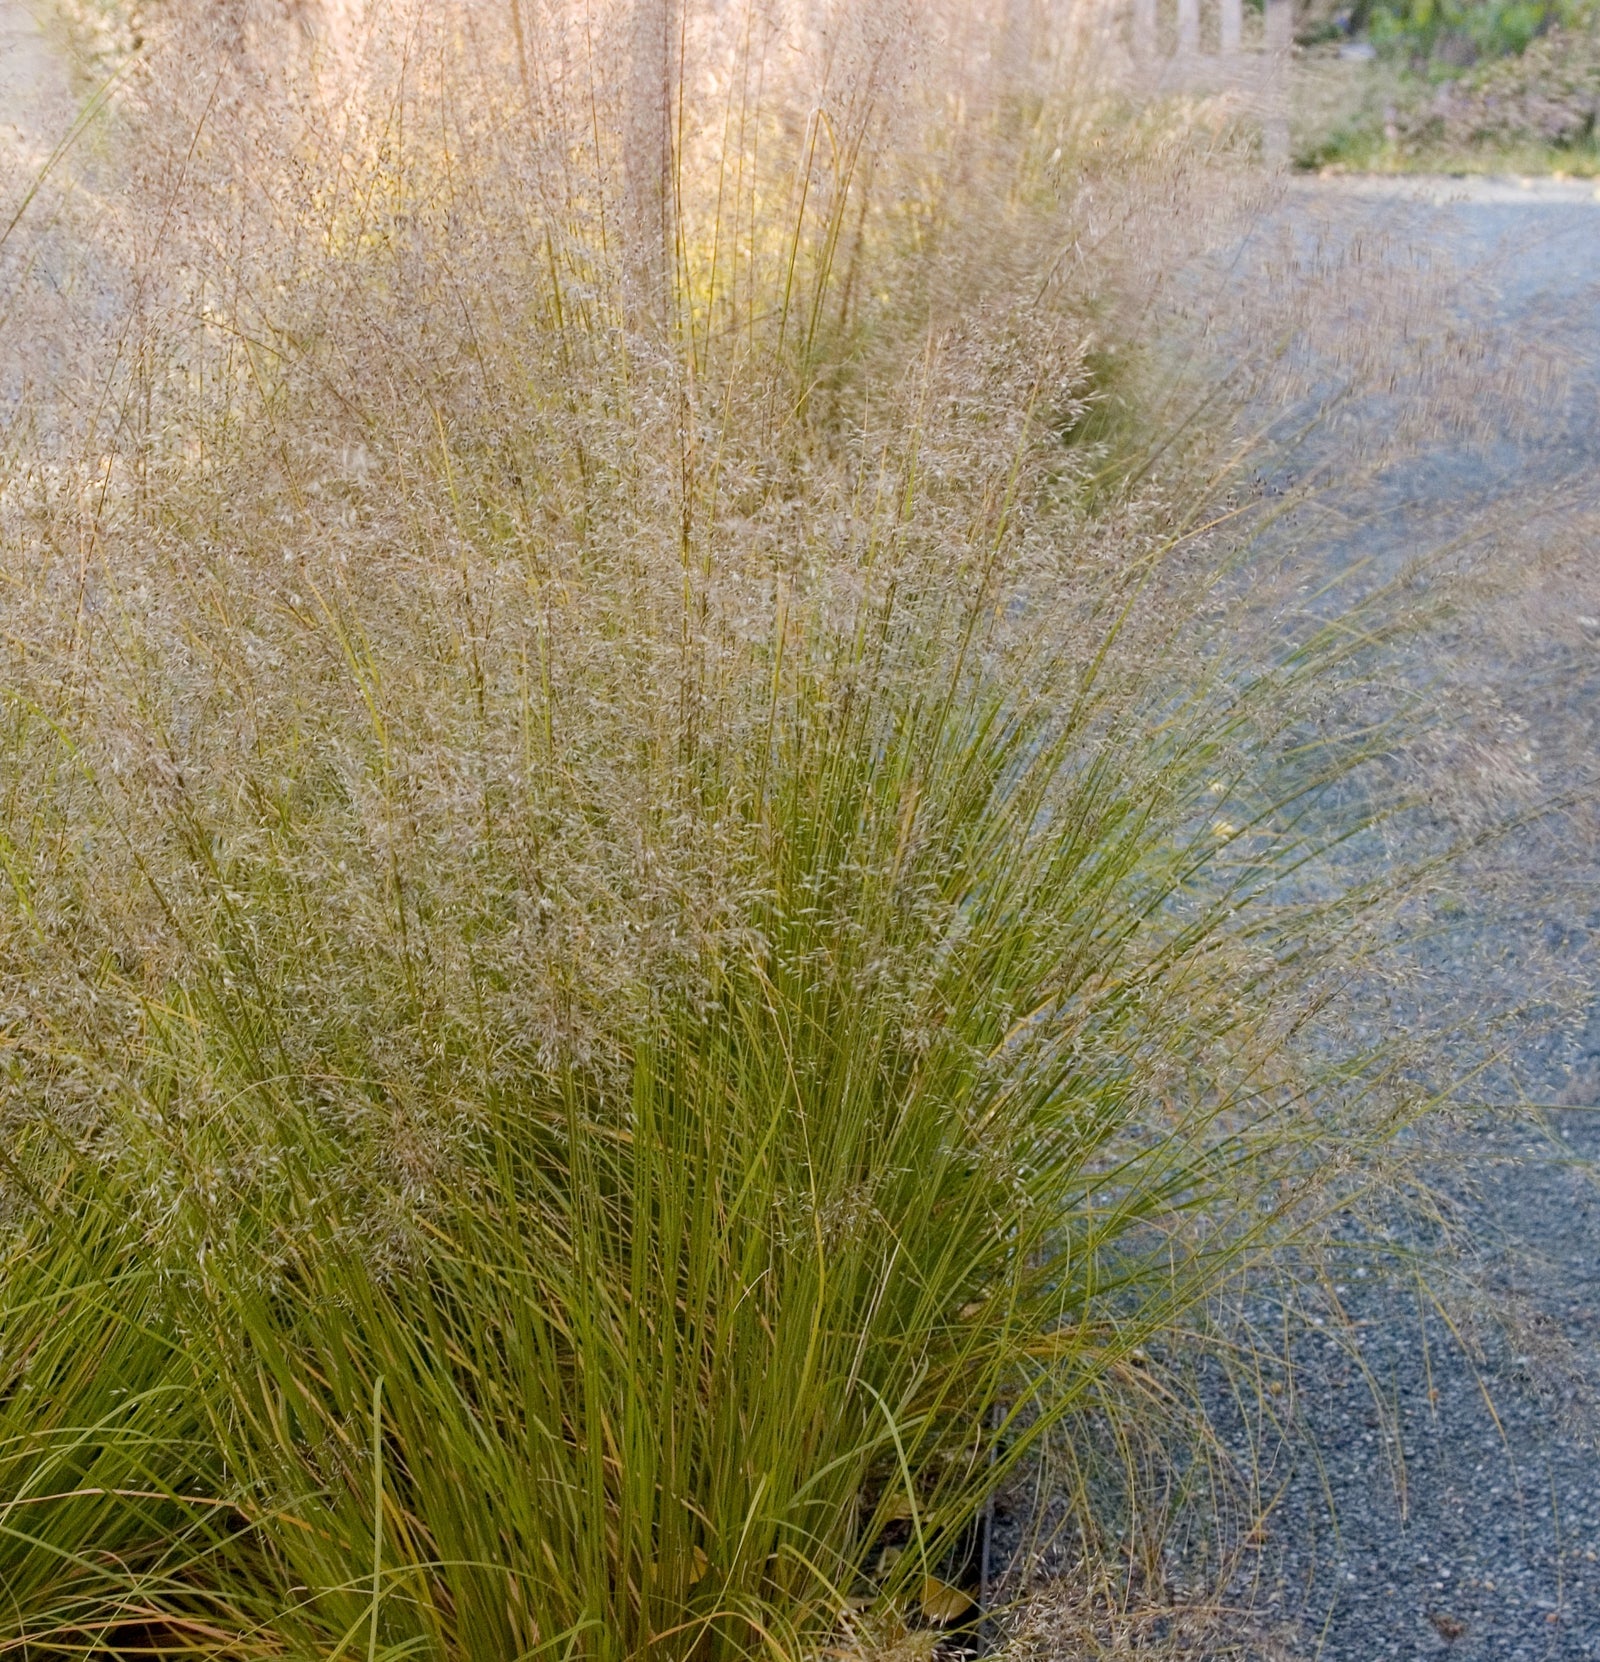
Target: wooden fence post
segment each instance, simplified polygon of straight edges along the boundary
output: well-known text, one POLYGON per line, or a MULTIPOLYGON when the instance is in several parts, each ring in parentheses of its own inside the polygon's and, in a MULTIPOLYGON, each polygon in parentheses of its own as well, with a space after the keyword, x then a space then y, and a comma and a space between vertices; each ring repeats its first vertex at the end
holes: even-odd
POLYGON ((1191 69, 1195 60, 1199 55, 1200 36, 1199 31, 1199 0, 1177 0, 1177 52, 1182 68, 1191 69))
POLYGON ((1006 0, 1003 13, 1001 55, 1004 72, 1013 85, 1025 75, 1029 64, 1031 47, 1030 10, 1027 0, 1006 0))
POLYGON ((1276 56, 1287 56, 1292 42, 1292 0, 1265 0, 1265 30, 1267 51, 1276 56))
POLYGON ((1157 10, 1156 0, 1134 0, 1133 24, 1134 28, 1134 56, 1145 63, 1154 61, 1158 54, 1157 10))
POLYGON ((631 0, 628 76, 624 114, 627 265, 633 304, 658 327, 667 320, 675 242, 675 167, 673 119, 677 95, 678 0, 631 0))
POLYGON ((1265 0, 1264 32, 1265 36, 1265 105, 1263 133, 1264 157, 1270 166, 1279 167, 1288 165, 1290 145, 1288 115, 1290 54, 1292 43, 1292 0, 1265 0))

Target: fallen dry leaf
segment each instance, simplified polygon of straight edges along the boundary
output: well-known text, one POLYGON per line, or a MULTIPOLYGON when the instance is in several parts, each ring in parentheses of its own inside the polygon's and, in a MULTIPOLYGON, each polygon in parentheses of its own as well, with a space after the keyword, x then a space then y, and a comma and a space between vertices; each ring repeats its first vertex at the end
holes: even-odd
POLYGON ((963 1619, 976 1609, 975 1600, 965 1590, 931 1576, 924 1579, 920 1600, 922 1612, 927 1620, 938 1626, 948 1626, 963 1619))

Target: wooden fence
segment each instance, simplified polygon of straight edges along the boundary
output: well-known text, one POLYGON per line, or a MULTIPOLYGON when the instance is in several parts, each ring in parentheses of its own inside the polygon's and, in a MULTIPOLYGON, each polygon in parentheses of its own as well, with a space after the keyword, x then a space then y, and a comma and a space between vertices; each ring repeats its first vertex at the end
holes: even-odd
POLYGON ((1121 65, 1130 84, 1149 97, 1179 93, 1223 93, 1235 96, 1261 121, 1266 159, 1280 165, 1288 159, 1288 76, 1294 0, 1065 0, 1067 28, 1081 39, 1084 29, 1093 32, 1121 65))

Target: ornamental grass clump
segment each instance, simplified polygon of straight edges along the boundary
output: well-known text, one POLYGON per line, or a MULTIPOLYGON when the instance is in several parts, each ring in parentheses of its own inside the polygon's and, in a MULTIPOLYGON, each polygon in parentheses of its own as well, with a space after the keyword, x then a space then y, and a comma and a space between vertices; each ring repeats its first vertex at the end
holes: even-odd
POLYGON ((16 312, 57 349, 18 397, 3 496, 6 605, 0 976, 6 1013, 5 1365, 51 1389, 6 1394, 6 1642, 25 1653, 160 1646, 227 1655, 602 1659, 806 1655, 860 1608, 939 1612, 994 1485, 1096 1403, 1154 1400, 1145 1353, 1360 1186, 1409 1098, 1325 1036, 1330 1010, 1391 916, 1393 883, 1324 856, 1392 808, 1381 757, 1404 710, 1340 703, 1394 613, 1380 594, 1354 622, 1275 606, 1278 566, 1243 564, 1264 505, 1227 419, 1259 382, 1214 380, 1186 261, 1244 196, 1225 110, 1140 117, 1079 51, 1017 54, 1018 10, 639 6, 630 10, 417 8, 280 30, 242 13, 219 40, 175 12, 129 64, 48 231, 77 284, 40 290, 14 241, 16 312))

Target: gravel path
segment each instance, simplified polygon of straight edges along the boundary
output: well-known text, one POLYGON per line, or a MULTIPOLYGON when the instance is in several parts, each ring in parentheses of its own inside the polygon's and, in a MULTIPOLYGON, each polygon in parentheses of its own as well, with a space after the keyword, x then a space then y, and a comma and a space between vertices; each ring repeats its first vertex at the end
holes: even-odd
POLYGON ((20 0, 0 0, 0 169, 18 165, 31 168, 42 163, 61 134, 60 120, 64 113, 69 118, 67 80, 46 39, 35 12, 20 0))
MULTIPOLYGON (((1305 1329, 1295 1342, 1296 1381, 1286 1402, 1289 1434, 1268 1463, 1263 1491, 1279 1495, 1248 1593, 1301 1625, 1305 1655, 1340 1662, 1453 1655, 1469 1662, 1570 1662, 1600 1658, 1600 1096, 1600 1001, 1567 1030, 1526 1042, 1498 1084, 1553 1105, 1543 1129, 1503 1114, 1480 1113, 1461 1128, 1445 1184, 1473 1250, 1446 1317, 1401 1281, 1355 1266, 1338 1289, 1352 1326, 1305 1329)), ((1581 574, 1595 574, 1600 548, 1586 529, 1600 502, 1600 209, 1593 184, 1350 180, 1296 185, 1289 209, 1300 233, 1412 240, 1430 261, 1452 265, 1487 319, 1486 358, 1552 352, 1564 371, 1548 395, 1486 438, 1445 444, 1382 480, 1362 505, 1360 543, 1384 565, 1406 554, 1419 524, 1446 524, 1458 494, 1533 522, 1554 491, 1563 507, 1537 534, 1569 536, 1581 574)), ((1595 762, 1600 700, 1600 623, 1579 613, 1579 589, 1563 593, 1559 571, 1531 614, 1545 623, 1517 658, 1505 694, 1538 768, 1548 777, 1595 762)), ((1600 863, 1530 839, 1521 915, 1509 923, 1567 967, 1592 972, 1600 955, 1600 863)), ((1492 973, 1482 939, 1460 932, 1444 970, 1462 977, 1492 973)))
POLYGON ((29 380, 59 374, 80 327, 79 311, 105 284, 81 245, 63 233, 54 206, 42 209, 39 202, 17 223, 12 219, 50 165, 52 155, 71 130, 76 112, 70 80, 41 20, 45 13, 43 0, 36 7, 21 0, 0 0, 0 233, 6 233, 0 248, 0 310, 6 325, 0 344, 0 433, 16 410, 29 380))
POLYGON ((1566 1158, 1522 1128, 1495 1121, 1465 1134, 1464 1164, 1478 1182, 1478 1225, 1486 1237, 1476 1279, 1482 1310, 1453 1305, 1451 1327, 1412 1287, 1352 1274, 1340 1287, 1351 1329, 1306 1329, 1294 1347, 1295 1382, 1286 1420, 1291 1433, 1264 1472, 1264 1491, 1280 1496, 1269 1517, 1262 1569, 1237 1591, 1300 1623, 1306 1655, 1339 1662, 1454 1655, 1477 1662, 1569 1662, 1600 1657, 1600 1481, 1592 1382, 1600 1377, 1600 1197, 1588 1168, 1600 1153, 1600 1121, 1574 1116, 1557 1139, 1571 1150, 1566 1158))

